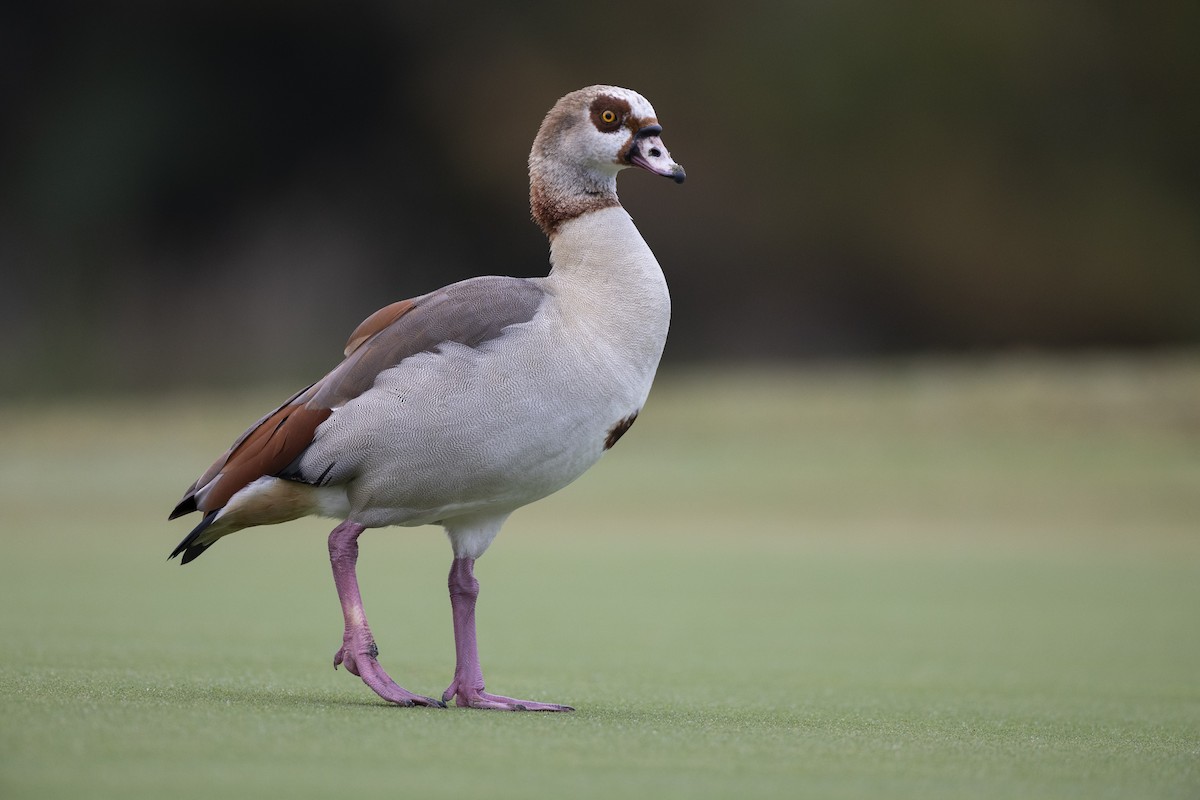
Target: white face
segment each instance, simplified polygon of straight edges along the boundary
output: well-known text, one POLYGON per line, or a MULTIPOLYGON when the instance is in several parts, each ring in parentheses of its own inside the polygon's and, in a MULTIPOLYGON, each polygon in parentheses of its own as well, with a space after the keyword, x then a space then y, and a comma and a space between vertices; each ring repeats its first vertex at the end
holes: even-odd
POLYGON ((671 158, 659 135, 661 129, 652 105, 638 93, 618 87, 596 86, 579 92, 574 113, 583 118, 575 121, 567 135, 570 151, 595 170, 613 175, 630 165, 683 182, 684 171, 671 158))

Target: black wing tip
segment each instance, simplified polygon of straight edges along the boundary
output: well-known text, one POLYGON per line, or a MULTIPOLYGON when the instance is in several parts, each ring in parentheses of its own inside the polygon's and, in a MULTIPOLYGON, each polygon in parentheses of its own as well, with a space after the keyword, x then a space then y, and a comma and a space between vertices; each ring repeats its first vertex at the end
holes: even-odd
POLYGON ((182 554, 181 564, 187 564, 198 557, 211 546, 211 542, 207 544, 194 544, 199 535, 216 519, 217 511, 209 511, 201 521, 174 549, 169 556, 168 561, 182 554))
POLYGON ((173 510, 168 517, 168 522, 175 519, 198 510, 197 502, 194 495, 190 494, 182 499, 173 510))

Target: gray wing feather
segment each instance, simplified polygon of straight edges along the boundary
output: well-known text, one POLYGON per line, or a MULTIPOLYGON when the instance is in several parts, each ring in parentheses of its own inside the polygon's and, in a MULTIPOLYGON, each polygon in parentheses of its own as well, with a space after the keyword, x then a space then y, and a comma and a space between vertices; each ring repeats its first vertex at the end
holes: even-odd
POLYGON ((466 280, 413 299, 413 308, 358 347, 318 385, 309 405, 317 407, 336 408, 367 391, 380 373, 419 353, 436 351, 440 345, 452 342, 474 347, 499 336, 506 327, 532 320, 547 293, 531 279, 488 276, 466 280))

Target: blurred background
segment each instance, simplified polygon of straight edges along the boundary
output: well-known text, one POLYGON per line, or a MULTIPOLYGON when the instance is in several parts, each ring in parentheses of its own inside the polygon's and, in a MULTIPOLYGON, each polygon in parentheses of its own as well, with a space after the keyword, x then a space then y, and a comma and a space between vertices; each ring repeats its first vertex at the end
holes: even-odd
MULTIPOLYGON (((8 0, 0 4, 0 629, 0 658, 0 797, 162 798, 395 796, 398 774, 416 797, 661 797, 1196 797, 1200 709, 1200 265, 1200 3, 963 2, 855 0, 459 3, 8 0), (386 713, 359 681, 328 666, 342 624, 322 543, 332 522, 314 518, 242 533, 182 571, 165 557, 196 520, 164 521, 186 485, 253 419, 336 364, 349 331, 376 308, 476 274, 545 275, 548 243, 529 218, 526 155, 544 114, 563 93, 594 83, 624 84, 650 98, 689 180, 682 186, 639 172, 620 178, 620 195, 667 273, 675 312, 662 370, 638 428, 580 482, 518 513, 481 568, 480 635, 492 690, 577 704, 578 715, 560 721, 386 713)), ((413 691, 440 692, 455 658, 443 576, 451 554, 437 531, 365 536, 360 575, 388 669, 413 691)))
POLYGON ((682 187, 641 174, 623 176, 621 195, 667 272, 676 306, 665 364, 863 358, 894 354, 1185 348, 1200 342, 1200 7, 1187 2, 1138 5, 1029 0, 999 4, 850 2, 720 3, 662 1, 647 5, 344 2, 44 2, 0 6, 0 397, 308 381, 335 363, 347 332, 376 307, 476 274, 544 275, 547 243, 528 217, 525 155, 544 112, 565 92, 599 81, 632 87, 651 99, 665 127, 665 141, 689 173, 682 187))

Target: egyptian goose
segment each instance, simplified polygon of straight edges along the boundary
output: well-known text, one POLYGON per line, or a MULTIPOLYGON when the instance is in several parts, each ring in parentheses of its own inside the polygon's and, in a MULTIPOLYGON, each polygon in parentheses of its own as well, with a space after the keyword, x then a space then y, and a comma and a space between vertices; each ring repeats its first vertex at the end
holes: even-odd
POLYGON ((474 610, 479 587, 472 570, 512 511, 563 488, 594 464, 631 426, 648 395, 669 328, 670 302, 663 272, 616 195, 616 174, 630 165, 682 182, 686 174, 664 147, 655 113, 648 101, 632 90, 596 85, 563 96, 544 119, 529 155, 531 214, 550 240, 550 274, 543 278, 477 277, 377 310, 352 332, 340 365, 254 424, 188 489, 169 519, 199 510, 204 517, 173 551, 186 565, 222 537, 248 527, 316 515, 343 519, 327 539, 333 574, 345 619, 343 641, 334 658, 384 699, 400 705, 443 706, 455 697, 459 706, 509 710, 570 711, 570 706, 521 700, 486 693, 477 649, 474 610), (356 579, 357 539, 366 528, 428 525, 444 526, 455 554, 448 578, 456 651, 456 672, 441 701, 404 690, 382 670, 356 579))

